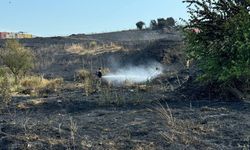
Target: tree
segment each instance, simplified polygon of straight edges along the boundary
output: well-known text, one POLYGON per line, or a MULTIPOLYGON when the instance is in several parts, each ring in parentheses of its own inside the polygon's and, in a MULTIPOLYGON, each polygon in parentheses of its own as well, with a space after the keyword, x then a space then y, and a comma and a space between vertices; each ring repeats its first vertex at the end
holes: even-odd
POLYGON ((166 19, 166 26, 169 27, 174 27, 175 25, 175 20, 171 17, 170 17, 166 19))
POLYGON ((203 73, 200 79, 218 85, 224 89, 228 89, 232 93, 239 96, 239 93, 244 93, 242 97, 247 95, 245 88, 250 86, 250 16, 249 14, 250 0, 185 0, 184 2, 189 3, 188 7, 191 18, 190 17, 189 23, 185 28, 187 29, 186 36, 189 56, 198 61, 199 65, 203 71, 203 73), (194 30, 192 29, 197 29, 201 32, 189 32, 194 30))
POLYGON ((157 20, 158 24, 158 28, 160 29, 164 29, 162 28, 166 27, 166 22, 164 18, 158 18, 157 20))
POLYGON ((137 28, 140 30, 142 30, 144 25, 146 24, 142 21, 140 21, 136 23, 137 28))
POLYGON ((4 45, 3 48, 0 49, 0 57, 4 66, 6 66, 13 74, 15 78, 15 82, 17 83, 19 77, 24 74, 30 69, 33 67, 33 56, 31 52, 26 48, 19 43, 18 41, 14 40, 7 40, 4 45))
POLYGON ((156 21, 157 20, 151 20, 150 23, 150 28, 153 29, 153 30, 159 28, 157 27, 158 25, 156 21))

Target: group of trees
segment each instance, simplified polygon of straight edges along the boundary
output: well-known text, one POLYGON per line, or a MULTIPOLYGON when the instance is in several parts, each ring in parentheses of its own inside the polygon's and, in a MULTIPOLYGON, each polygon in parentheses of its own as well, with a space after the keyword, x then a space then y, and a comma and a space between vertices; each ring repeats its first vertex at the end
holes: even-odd
POLYGON ((242 98, 249 94, 247 90, 250 86, 250 0, 185 0, 182 2, 188 3, 189 12, 191 17, 186 27, 186 38, 189 57, 197 61, 203 72, 200 79, 214 85, 219 85, 223 90, 228 89, 228 91, 242 98), (199 30, 199 32, 192 32, 194 28, 199 30))
MULTIPOLYGON (((170 28, 175 26, 176 22, 172 17, 170 17, 165 19, 163 18, 159 18, 156 20, 151 20, 150 24, 150 28, 154 30, 155 29, 159 29, 170 28)), ((145 25, 146 24, 142 21, 140 21, 136 23, 137 28, 140 30, 142 30, 145 25)))
POLYGON ((155 29, 157 29, 170 28, 175 26, 176 22, 172 17, 170 17, 165 19, 163 18, 158 18, 156 22, 156 20, 151 20, 150 24, 150 28, 155 29))

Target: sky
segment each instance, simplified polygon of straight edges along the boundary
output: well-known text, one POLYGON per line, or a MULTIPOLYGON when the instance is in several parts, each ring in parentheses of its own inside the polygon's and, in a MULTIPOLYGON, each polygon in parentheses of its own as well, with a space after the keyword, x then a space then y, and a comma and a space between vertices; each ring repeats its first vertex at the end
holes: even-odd
POLYGON ((187 19, 188 17, 186 6, 187 5, 182 3, 182 0, 0 0, 1 9, 0 10, 0 32, 6 31, 7 32, 18 32, 20 31, 30 33, 37 36, 64 36, 82 33, 86 34, 117 31, 137 28, 135 25, 137 21, 144 21, 148 27, 150 20, 160 18, 174 17, 178 22, 179 18, 187 19))

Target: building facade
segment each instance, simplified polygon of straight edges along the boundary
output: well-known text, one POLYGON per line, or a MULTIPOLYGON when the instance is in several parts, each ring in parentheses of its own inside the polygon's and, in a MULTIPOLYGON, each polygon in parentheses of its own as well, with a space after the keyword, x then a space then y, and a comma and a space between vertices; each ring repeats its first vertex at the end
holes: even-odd
POLYGON ((0 39, 6 39, 7 37, 8 32, 0 32, 0 39))
POLYGON ((0 39, 16 39, 29 38, 33 38, 33 35, 32 34, 28 34, 21 32, 16 33, 12 32, 0 32, 0 39))

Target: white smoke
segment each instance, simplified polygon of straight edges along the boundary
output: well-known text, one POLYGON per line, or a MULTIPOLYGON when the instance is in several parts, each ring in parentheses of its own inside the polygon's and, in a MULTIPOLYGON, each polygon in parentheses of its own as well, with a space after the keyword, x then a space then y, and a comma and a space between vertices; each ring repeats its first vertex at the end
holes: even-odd
POLYGON ((157 63, 150 63, 149 65, 131 66, 126 67, 118 69, 117 70, 117 71, 109 73, 108 74, 103 76, 103 79, 110 83, 117 84, 122 84, 126 82, 133 83, 141 83, 152 80, 161 74, 162 74, 163 70, 163 68, 161 64, 157 63))

